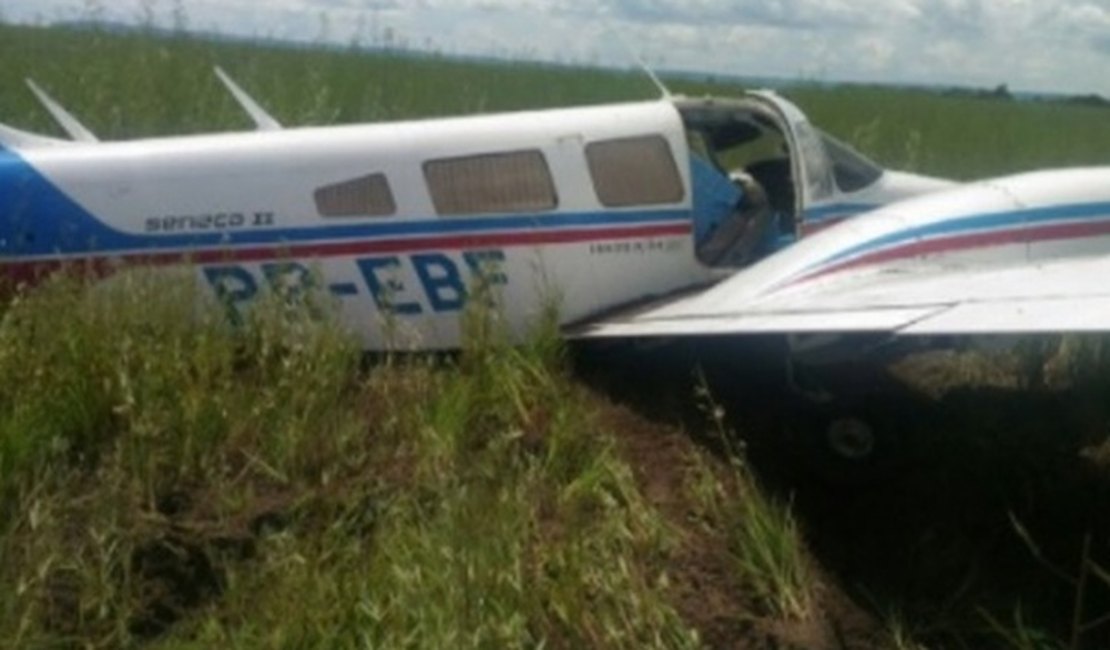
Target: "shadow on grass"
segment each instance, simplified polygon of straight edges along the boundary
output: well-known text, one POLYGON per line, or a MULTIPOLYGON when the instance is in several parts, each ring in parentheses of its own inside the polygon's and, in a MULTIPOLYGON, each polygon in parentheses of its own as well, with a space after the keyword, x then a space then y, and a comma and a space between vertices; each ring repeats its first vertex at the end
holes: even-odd
POLYGON ((694 398, 697 370, 702 367, 764 485, 793 504, 812 554, 856 602, 880 619, 907 629, 912 639, 929 647, 1020 648, 1029 647, 1110 648, 1110 626, 1098 621, 1110 612, 1110 585, 1097 574, 1110 564, 1110 468, 1105 447, 1110 390, 1096 378, 1065 391, 1003 389, 972 385, 954 389, 939 398, 908 399, 883 393, 869 395, 868 407, 878 414, 880 436, 893 434, 902 440, 898 457, 882 474, 865 481, 831 481, 810 463, 789 431, 798 420, 798 402, 785 390, 776 343, 770 339, 752 339, 741 343, 716 341, 651 348, 588 346, 577 349, 576 373, 587 382, 651 418, 680 423, 701 444, 723 454, 694 398))

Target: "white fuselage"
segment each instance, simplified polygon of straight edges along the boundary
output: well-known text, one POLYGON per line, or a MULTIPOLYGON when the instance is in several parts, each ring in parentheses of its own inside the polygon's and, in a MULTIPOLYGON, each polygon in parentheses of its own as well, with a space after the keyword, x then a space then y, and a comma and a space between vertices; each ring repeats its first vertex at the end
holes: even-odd
POLYGON ((311 274, 341 301, 344 318, 372 349, 388 346, 443 348, 459 344, 459 317, 465 294, 481 283, 490 284, 513 331, 521 331, 545 306, 556 305, 564 322, 581 319, 610 307, 709 280, 710 274, 693 256, 688 155, 680 117, 669 102, 648 103, 387 124, 60 146, 16 152, 0 150, 0 179, 9 189, 0 210, 3 260, 8 276, 25 278, 53 265, 116 260, 157 265, 187 260, 197 264, 201 277, 237 307, 244 307, 268 285, 306 282, 311 274), (611 178, 622 205, 603 205, 585 152, 590 145, 647 136, 665 145, 678 191, 636 203, 636 179, 611 178), (375 175, 379 185, 354 185, 331 192, 339 210, 321 204, 320 190, 375 175), (481 176, 512 174, 524 162, 533 167, 516 186, 481 176), (377 202, 373 216, 343 207, 353 201, 377 202), (436 161, 447 161, 435 178, 439 188, 429 186, 436 161), (621 182, 633 183, 626 201, 620 198, 621 182))

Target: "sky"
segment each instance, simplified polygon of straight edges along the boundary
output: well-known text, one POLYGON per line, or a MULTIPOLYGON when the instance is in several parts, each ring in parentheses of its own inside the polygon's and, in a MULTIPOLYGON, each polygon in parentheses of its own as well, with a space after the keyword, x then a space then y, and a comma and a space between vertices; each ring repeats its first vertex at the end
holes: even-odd
POLYGON ((42 23, 100 13, 107 19, 135 22, 151 16, 156 24, 169 27, 183 18, 189 28, 248 36, 372 45, 400 45, 449 53, 500 56, 629 67, 638 55, 657 69, 834 82, 843 81, 993 87, 1003 84, 1020 91, 1110 95, 1110 0, 0 0, 0 16, 10 22, 42 23))

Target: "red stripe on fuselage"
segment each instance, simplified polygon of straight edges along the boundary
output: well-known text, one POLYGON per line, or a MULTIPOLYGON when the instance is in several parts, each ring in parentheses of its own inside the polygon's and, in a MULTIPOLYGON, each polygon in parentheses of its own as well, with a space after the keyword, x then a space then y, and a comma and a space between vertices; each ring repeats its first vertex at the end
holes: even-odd
POLYGON ((136 266, 161 266, 181 263, 204 264, 246 262, 308 258, 312 259, 373 254, 391 254, 423 252, 433 250, 468 250, 495 247, 513 247, 594 242, 651 237, 691 236, 693 225, 687 221, 675 224, 558 230, 544 230, 371 240, 324 243, 273 245, 257 247, 181 250, 155 253, 147 252, 115 253, 104 256, 89 256, 15 261, 0 264, 0 276, 19 283, 34 282, 61 268, 71 268, 83 273, 100 276, 108 274, 121 267, 136 266))
POLYGON ((1102 236, 1110 234, 1110 218, 1102 220, 1052 224, 1028 227, 1025 231, 1031 244, 1042 243, 1050 241, 1088 237, 1102 236))
POLYGON ((1092 222, 1088 221, 1035 226, 1024 228, 991 231, 917 241, 863 255, 802 276, 792 283, 798 283, 840 271, 922 256, 959 252, 980 248, 1027 243, 1034 244, 1073 239, 1110 235, 1110 219, 1092 222))

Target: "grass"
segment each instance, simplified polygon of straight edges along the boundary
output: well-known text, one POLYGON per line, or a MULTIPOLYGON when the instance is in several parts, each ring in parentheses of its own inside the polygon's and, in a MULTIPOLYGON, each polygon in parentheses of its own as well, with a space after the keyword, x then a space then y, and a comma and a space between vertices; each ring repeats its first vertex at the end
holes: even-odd
POLYGON ((711 528, 722 532, 727 542, 734 570, 750 593, 745 596, 751 598, 758 614, 777 620, 799 622, 811 621, 818 616, 815 606, 818 581, 812 570, 798 522, 789 504, 780 502, 766 493, 740 458, 734 458, 731 471, 723 477, 702 463, 695 463, 690 479, 699 519, 711 528))
POLYGON ((221 65, 282 122, 291 125, 343 123, 639 99, 657 96, 649 81, 634 74, 519 64, 479 64, 442 58, 415 58, 395 52, 359 53, 207 42, 183 38, 176 40, 0 25, 0 56, 6 63, 0 74, 0 113, 5 121, 38 130, 58 133, 48 116, 43 114, 30 93, 23 91, 23 79, 31 76, 105 139, 249 128, 250 123, 212 73, 213 66, 221 65))
POLYGON ((0 589, 0 635, 15 647, 80 646, 225 647, 698 647, 697 636, 667 604, 665 566, 675 533, 647 503, 560 363, 560 347, 547 333, 518 349, 492 341, 476 342, 456 360, 393 360, 362 371, 355 346, 318 308, 309 309, 276 299, 254 313, 249 327, 230 327, 215 307, 197 308, 182 296, 195 290, 187 275, 158 278, 134 274, 93 289, 63 277, 16 301, 0 325, 0 462, 3 466, 0 589))
MULTIPOLYGON (((58 129, 23 88, 24 77, 33 77, 105 139, 249 128, 250 124, 211 72, 214 65, 221 65, 280 120, 289 125, 344 123, 657 98, 658 92, 643 73, 520 63, 478 63, 438 57, 415 58, 398 52, 331 51, 202 41, 0 25, 0 89, 0 121, 55 134, 58 129)), ((821 88, 801 86, 785 91, 818 125, 889 166, 956 178, 974 178, 1052 166, 1106 164, 1110 130, 1106 109, 1059 102, 1013 102, 900 89, 868 88, 821 88)), ((743 89, 733 83, 671 79, 675 93, 734 95, 743 89)))
POLYGON ((990 629, 1002 643, 1003 647, 1013 650, 1062 650, 1067 647, 1063 643, 1026 622, 1022 612, 1022 608, 1018 605, 1013 614, 1012 622, 1001 622, 988 613, 983 613, 983 617, 990 629))
POLYGON ((796 88, 786 94, 800 104, 814 123, 868 153, 884 165, 958 179, 980 178, 1050 167, 1110 164, 1110 121, 1107 108, 1048 102, 1015 102, 965 96, 947 96, 922 90, 879 88, 846 88, 818 89, 796 88))
POLYGON ((697 388, 696 394, 714 435, 727 451, 729 471, 723 476, 697 461, 691 474, 691 487, 701 518, 723 531, 737 573, 754 593, 757 606, 776 619, 798 621, 813 620, 818 614, 815 609, 818 580, 812 569, 799 526, 790 506, 767 494, 745 462, 743 451, 735 449, 736 434, 727 429, 724 410, 715 400, 703 376, 697 388))

